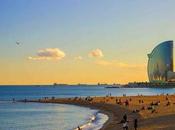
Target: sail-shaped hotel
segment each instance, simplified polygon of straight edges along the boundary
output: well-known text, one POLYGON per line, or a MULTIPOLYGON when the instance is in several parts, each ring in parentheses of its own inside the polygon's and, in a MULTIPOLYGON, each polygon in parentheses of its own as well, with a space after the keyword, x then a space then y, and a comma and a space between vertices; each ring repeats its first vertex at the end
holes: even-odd
POLYGON ((165 41, 156 46, 150 54, 148 54, 148 64, 147 68, 148 72, 148 77, 150 82, 168 82, 175 81, 175 72, 173 72, 173 41, 165 41))

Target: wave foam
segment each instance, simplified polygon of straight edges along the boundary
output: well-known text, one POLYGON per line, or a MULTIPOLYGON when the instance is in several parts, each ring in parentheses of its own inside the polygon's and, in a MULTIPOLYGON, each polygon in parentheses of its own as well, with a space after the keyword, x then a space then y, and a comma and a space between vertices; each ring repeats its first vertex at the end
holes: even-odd
MULTIPOLYGON (((99 130, 101 127, 102 129, 102 127, 107 120, 108 120, 108 116, 104 114, 96 112, 96 113, 93 114, 92 117, 90 117, 89 121, 85 124, 81 126, 80 125, 81 130, 99 130)), ((77 128, 73 130, 78 130, 78 128, 77 128)))

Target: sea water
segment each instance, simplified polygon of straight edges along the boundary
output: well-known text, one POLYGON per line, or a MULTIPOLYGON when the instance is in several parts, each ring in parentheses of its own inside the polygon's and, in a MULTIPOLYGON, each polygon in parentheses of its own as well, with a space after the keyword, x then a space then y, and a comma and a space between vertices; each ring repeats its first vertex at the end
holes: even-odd
POLYGON ((0 130, 67 130, 76 129, 77 125, 83 126, 88 130, 92 129, 96 130, 101 127, 108 117, 105 115, 100 113, 99 114, 97 110, 93 110, 88 108, 77 107, 72 105, 54 104, 48 103, 50 104, 38 103, 24 103, 5 101, 1 101, 0 104, 0 130), (102 119, 98 119, 93 125, 93 121, 92 119, 93 117, 97 118, 101 118, 102 119))
POLYGON ((132 96, 140 94, 145 95, 155 95, 164 93, 164 94, 168 93, 170 94, 174 94, 175 92, 175 88, 165 88, 167 89, 161 88, 108 88, 97 86, 59 86, 53 87, 53 85, 51 86, 47 85, 49 86, 0 86, 0 100, 11 100, 12 98, 19 99, 25 99, 23 98, 32 99, 36 99, 46 97, 53 97, 51 96, 58 97, 69 97, 96 96, 105 96, 109 94, 113 95, 114 96, 121 96, 124 94, 132 96))
POLYGON ((39 86, 41 87, 33 86, 0 86, 0 130, 76 130, 77 126, 79 126, 85 130, 99 130, 108 119, 107 115, 98 112, 98 110, 94 110, 89 108, 75 106, 73 105, 56 104, 50 103, 46 104, 42 103, 27 103, 13 102, 12 99, 15 98, 15 100, 23 99, 27 98, 28 99, 36 99, 44 97, 75 97, 96 96, 104 96, 110 94, 116 96, 120 96, 124 94, 129 95, 135 95, 139 94, 146 95, 167 94, 165 93, 174 94, 175 90, 174 88, 165 89, 151 88, 131 88, 133 89, 125 88, 112 88, 108 89, 104 87, 94 86, 63 86, 59 87, 59 86, 55 87, 51 86, 39 86))

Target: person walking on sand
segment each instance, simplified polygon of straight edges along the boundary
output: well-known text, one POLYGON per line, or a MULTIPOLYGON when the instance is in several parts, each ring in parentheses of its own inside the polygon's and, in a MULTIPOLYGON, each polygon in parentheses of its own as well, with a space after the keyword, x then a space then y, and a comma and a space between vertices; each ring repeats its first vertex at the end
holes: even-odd
POLYGON ((134 121, 134 129, 137 130, 138 124, 138 120, 136 118, 134 121))
POLYGON ((126 122, 123 122, 123 130, 128 130, 128 121, 124 121, 126 122))
POLYGON ((127 116, 128 115, 124 114, 123 119, 126 123, 127 121, 127 116))
POLYGON ((78 126, 77 129, 79 130, 83 130, 78 126))
POLYGON ((123 130, 128 130, 128 123, 129 121, 127 119, 127 115, 125 113, 122 119, 118 124, 120 124, 121 122, 123 130))

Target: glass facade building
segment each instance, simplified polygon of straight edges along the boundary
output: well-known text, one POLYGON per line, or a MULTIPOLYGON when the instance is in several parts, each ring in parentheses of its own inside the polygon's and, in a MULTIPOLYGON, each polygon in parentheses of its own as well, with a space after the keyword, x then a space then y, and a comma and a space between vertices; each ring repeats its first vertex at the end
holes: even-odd
POLYGON ((169 81, 168 76, 169 78, 168 73, 173 72, 173 41, 165 41, 156 46, 150 54, 148 54, 148 64, 147 68, 149 80, 151 82, 165 82, 169 81))

